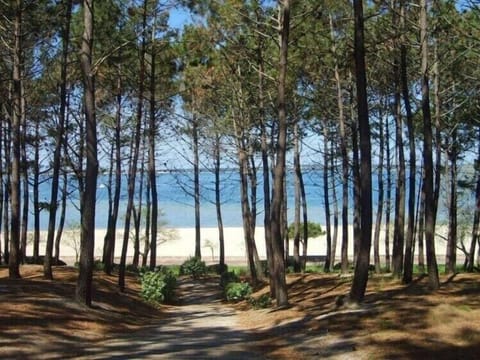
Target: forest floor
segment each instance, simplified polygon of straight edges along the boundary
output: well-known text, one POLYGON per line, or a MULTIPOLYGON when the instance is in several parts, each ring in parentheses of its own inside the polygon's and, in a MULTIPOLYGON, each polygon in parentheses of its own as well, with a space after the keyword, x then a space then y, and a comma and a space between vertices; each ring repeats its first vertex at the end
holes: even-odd
MULTIPOLYGON (((54 267, 54 282, 42 280, 42 267, 28 265, 21 268, 22 280, 8 280, 8 269, 0 268, 0 359, 66 359, 70 358, 101 359, 149 358, 200 359, 321 359, 478 359, 480 352, 480 274, 460 274, 443 278, 439 292, 429 292, 426 277, 419 277, 408 287, 386 276, 374 276, 370 278, 364 305, 353 310, 337 306, 339 296, 348 294, 351 278, 322 274, 288 275, 290 308, 281 310, 269 309, 253 310, 247 302, 227 305, 221 301, 217 277, 194 280, 183 278, 179 280, 179 303, 155 308, 144 303, 139 296, 139 286, 135 277, 128 275, 126 293, 117 292, 116 278, 95 272, 94 300, 92 310, 73 302, 76 277, 76 269, 68 267, 54 267)), ((262 288, 252 295, 256 297, 267 292, 268 288, 262 288)))

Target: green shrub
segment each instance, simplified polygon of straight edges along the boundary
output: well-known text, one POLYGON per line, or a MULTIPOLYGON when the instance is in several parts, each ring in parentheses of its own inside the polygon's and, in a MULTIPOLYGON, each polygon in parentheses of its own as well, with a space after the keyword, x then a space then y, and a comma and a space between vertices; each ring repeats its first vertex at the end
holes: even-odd
MULTIPOLYGON (((307 223, 308 233, 308 237, 311 238, 315 238, 325 234, 325 232, 322 228, 320 224, 313 222, 308 221, 307 223)), ((288 232, 289 238, 293 239, 295 236, 294 232, 295 230, 295 225, 296 224, 292 223, 288 226, 288 232)), ((300 239, 303 240, 303 230, 304 226, 302 221, 299 228, 300 234, 300 239)))
POLYGON ((270 307, 272 303, 272 299, 268 293, 267 293, 260 295, 256 300, 254 297, 250 297, 248 301, 253 308, 258 309, 262 309, 270 307))
POLYGON ((165 303, 172 302, 174 298, 176 283, 176 277, 172 272, 165 269, 160 268, 153 271, 146 271, 141 274, 141 294, 142 298, 151 303, 165 303))
POLYGON ((225 296, 227 301, 240 301, 245 299, 252 294, 252 288, 249 283, 241 282, 231 282, 226 286, 225 291, 225 296))
POLYGON ((230 272, 225 272, 221 274, 220 281, 220 285, 224 290, 230 282, 231 283, 239 282, 240 279, 239 278, 234 271, 228 271, 230 272))
POLYGON ((94 265, 93 267, 95 271, 102 271, 106 268, 105 267, 104 263, 100 260, 96 260, 94 261, 94 265))
POLYGON ((180 275, 190 275, 192 278, 197 279, 201 277, 202 276, 206 275, 207 271, 206 263, 199 258, 197 257, 192 257, 187 260, 181 265, 180 270, 180 275))

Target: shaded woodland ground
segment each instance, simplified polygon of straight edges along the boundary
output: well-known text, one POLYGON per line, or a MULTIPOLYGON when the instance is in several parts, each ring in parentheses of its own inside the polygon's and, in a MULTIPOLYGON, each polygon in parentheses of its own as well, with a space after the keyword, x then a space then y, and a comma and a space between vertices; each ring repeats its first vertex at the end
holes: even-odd
MULTIPOLYGON (((155 328, 160 334, 169 320, 182 312, 182 307, 189 303, 207 307, 215 300, 217 308, 229 313, 223 321, 230 322, 243 337, 239 337, 240 344, 245 351, 255 351, 265 358, 286 359, 350 358, 361 359, 477 359, 480 349, 480 274, 459 274, 443 278, 440 291, 429 293, 426 278, 417 277, 411 285, 405 286, 387 276, 373 276, 369 281, 365 305, 356 309, 337 308, 338 297, 348 293, 351 279, 334 274, 297 274, 288 276, 290 303, 290 309, 278 311, 271 309, 253 310, 246 301, 232 305, 218 302, 215 278, 180 281, 180 300, 184 299, 183 303, 155 308, 144 303, 139 296, 139 284, 133 275, 127 276, 127 290, 123 295, 118 292, 115 277, 108 277, 99 272, 95 274, 94 308, 90 309, 81 306, 73 301, 76 276, 76 269, 68 267, 54 267, 54 282, 42 281, 42 267, 29 265, 21 268, 22 280, 9 280, 7 269, 0 268, 0 358, 75 358, 84 356, 87 348, 118 342, 118 339, 140 338, 155 328)), ((206 312, 200 319, 205 329, 215 325, 206 312)), ((263 287, 252 295, 256 298, 269 290, 263 287)), ((115 357, 113 353, 102 353, 102 358, 115 357)), ((190 331, 186 328, 179 330, 177 341, 182 338, 181 331, 190 331)), ((140 351, 141 345, 137 348, 131 346, 132 351, 140 351)))

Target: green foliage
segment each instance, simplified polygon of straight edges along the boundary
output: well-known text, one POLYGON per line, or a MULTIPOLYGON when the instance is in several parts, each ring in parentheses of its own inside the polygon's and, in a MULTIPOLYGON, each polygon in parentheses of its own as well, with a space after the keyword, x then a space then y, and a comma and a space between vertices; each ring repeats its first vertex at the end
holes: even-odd
POLYGON ((226 288, 229 283, 233 283, 241 281, 234 271, 228 271, 230 272, 225 272, 221 274, 220 281, 220 286, 224 289, 226 288))
POLYGON ((261 295, 257 298, 251 297, 248 300, 249 304, 255 309, 264 309, 270 307, 272 303, 272 299, 268 293, 266 293, 261 295))
POLYGON ((228 267, 225 263, 223 266, 223 267, 219 264, 214 264, 207 266, 207 272, 210 273, 214 273, 220 275, 228 271, 228 267))
POLYGON ((176 277, 170 270, 163 268, 158 268, 154 271, 147 271, 142 273, 140 278, 141 280, 141 294, 142 298, 151 303, 165 303, 172 302, 174 298, 176 283, 176 277))
MULTIPOLYGON (((315 238, 325 234, 325 232, 322 228, 320 224, 312 222, 308 221, 310 222, 307 222, 308 228, 308 237, 311 238, 315 238)), ((291 223, 288 228, 288 232, 289 238, 294 238, 295 232, 295 223, 291 223)), ((300 237, 303 241, 303 230, 304 226, 302 221, 300 224, 300 237)))
POLYGON ((188 275, 195 279, 197 279, 201 277, 202 276, 206 275, 207 271, 207 267, 204 261, 197 257, 191 257, 182 264, 180 268, 180 275, 188 275))
POLYGON ((227 301, 232 301, 236 302, 241 301, 247 298, 247 297, 251 295, 252 291, 252 289, 251 285, 245 282, 232 282, 228 284, 227 285, 225 289, 225 297, 227 301))

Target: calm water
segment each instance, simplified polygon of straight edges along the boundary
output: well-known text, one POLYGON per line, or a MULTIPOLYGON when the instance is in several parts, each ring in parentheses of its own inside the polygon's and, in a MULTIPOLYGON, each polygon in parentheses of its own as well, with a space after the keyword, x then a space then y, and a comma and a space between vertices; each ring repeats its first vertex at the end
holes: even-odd
MULTIPOLYGON (((159 173, 157 177, 157 185, 159 197, 159 203, 162 213, 161 221, 169 227, 194 227, 194 216, 193 197, 188 194, 193 193, 192 186, 192 172, 176 172, 174 173, 159 173)), ((235 227, 242 226, 239 179, 237 172, 233 170, 224 170, 222 174, 222 207, 224 226, 235 227)), ((310 170, 304 174, 305 189, 307 196, 308 213, 310 221, 325 223, 322 171, 317 170, 310 170)), ((201 188, 201 227, 217 227, 216 212, 214 202, 214 175, 207 171, 203 171, 200 176, 201 188)), ((100 176, 98 180, 96 218, 96 228, 103 228, 107 227, 108 199, 107 185, 108 176, 100 176)), ((78 194, 75 190, 76 183, 72 177, 70 187, 72 194, 67 207, 67 227, 79 224, 78 194)), ((290 171, 287 178, 288 207, 289 221, 293 221, 294 195, 294 186, 292 173, 290 171)), ((119 226, 123 226, 124 213, 127 204, 126 197, 126 176, 122 183, 122 192, 119 219, 119 226)), ((258 202, 257 207, 258 213, 257 224, 263 224, 263 190, 261 182, 257 191, 258 202)), ((47 179, 40 187, 40 201, 48 202, 50 195, 50 183, 47 179)), ((45 210, 41 212, 41 228, 46 230, 48 221, 48 214, 45 210)), ((337 197, 340 207, 341 195, 341 189, 340 184, 337 188, 337 197)), ((374 205, 376 208, 376 192, 374 198, 374 205)), ((28 225, 33 226, 33 217, 28 225)), ((374 176, 374 189, 377 180, 374 176)))

